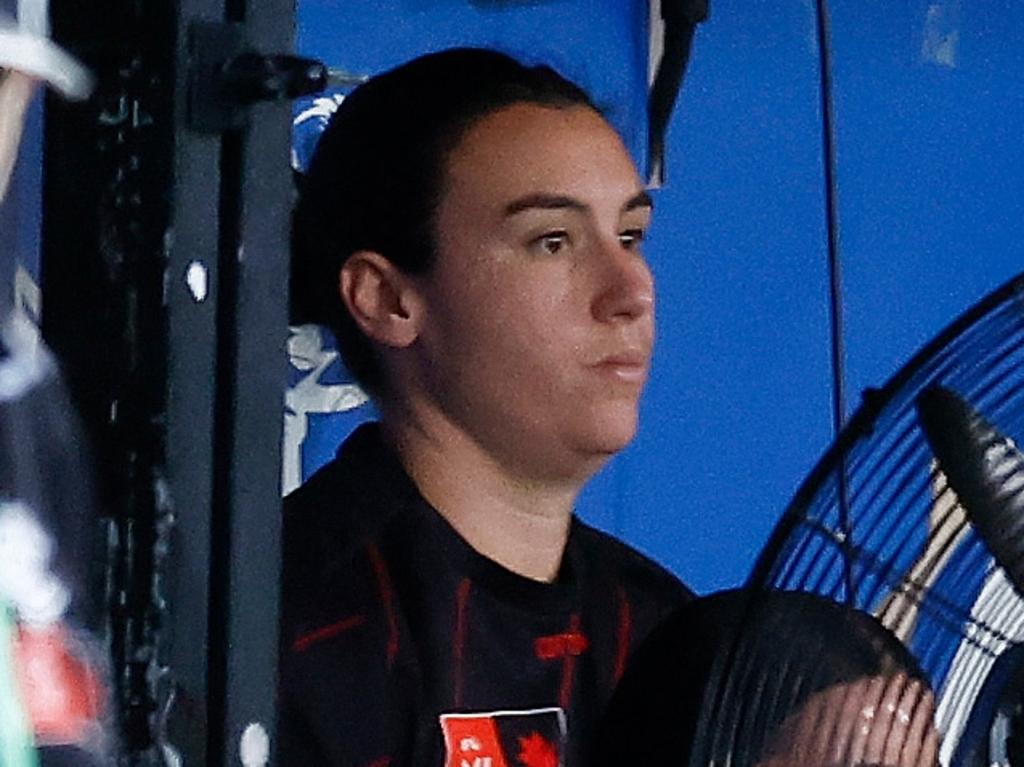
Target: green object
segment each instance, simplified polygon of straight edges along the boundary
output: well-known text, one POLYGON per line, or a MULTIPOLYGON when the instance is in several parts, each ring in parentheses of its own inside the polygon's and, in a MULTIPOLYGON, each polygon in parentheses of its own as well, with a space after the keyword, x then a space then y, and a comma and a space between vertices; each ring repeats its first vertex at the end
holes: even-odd
POLYGON ((15 672, 13 650, 16 627, 10 607, 3 604, 0 608, 0 767, 38 767, 39 763, 37 752, 34 745, 33 735, 23 703, 15 672))

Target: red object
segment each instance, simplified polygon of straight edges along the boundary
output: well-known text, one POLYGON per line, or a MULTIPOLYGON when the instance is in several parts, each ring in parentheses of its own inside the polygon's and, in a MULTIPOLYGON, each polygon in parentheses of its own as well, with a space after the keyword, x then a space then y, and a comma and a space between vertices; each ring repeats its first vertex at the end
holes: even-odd
POLYGON ((353 628, 363 625, 366 620, 364 615, 354 615, 302 635, 293 642, 292 649, 296 652, 303 652, 318 642, 335 637, 353 628))
POLYGON ((570 631, 550 636, 540 637, 535 640, 535 653, 539 660, 551 660, 573 656, 579 656, 588 650, 589 643, 585 635, 578 631, 570 631))
POLYGON ((630 647, 632 631, 632 607, 623 587, 619 585, 618 594, 620 606, 617 636, 617 647, 614 678, 617 683, 624 672, 630 647))
POLYGON ((576 658, 581 655, 589 649, 589 642, 585 635, 580 631, 580 623, 578 614, 573 614, 570 618, 570 626, 566 632, 537 638, 534 644, 534 650, 538 659, 548 661, 560 658, 564 660, 562 682, 560 693, 560 704, 563 709, 568 709, 572 693, 576 658))
POLYGON ((464 578, 460 581, 456 594, 456 623, 453 638, 453 655, 454 663, 453 676, 454 702, 456 707, 462 707, 463 699, 464 662, 466 639, 468 628, 468 612, 469 598, 472 585, 470 578, 464 578))
POLYGON ((490 716, 472 716, 446 715, 441 718, 447 753, 445 767, 510 767, 502 750, 496 720, 490 716))
POLYGON ((27 713, 38 745, 69 745, 86 743, 94 729, 102 712, 103 688, 97 673, 82 659, 73 652, 70 635, 62 625, 56 624, 43 628, 31 628, 20 625, 14 648, 15 671, 27 713))
POLYGON ((370 543, 368 547, 368 553, 377 579, 380 596, 387 616, 389 635, 387 647, 387 657, 388 669, 392 666, 399 652, 400 635, 394 602, 395 596, 386 562, 376 543, 370 543))
POLYGON ((554 745, 547 740, 539 733, 533 732, 528 736, 520 738, 519 742, 521 750, 518 756, 519 761, 526 767, 559 767, 559 758, 557 750, 554 745))

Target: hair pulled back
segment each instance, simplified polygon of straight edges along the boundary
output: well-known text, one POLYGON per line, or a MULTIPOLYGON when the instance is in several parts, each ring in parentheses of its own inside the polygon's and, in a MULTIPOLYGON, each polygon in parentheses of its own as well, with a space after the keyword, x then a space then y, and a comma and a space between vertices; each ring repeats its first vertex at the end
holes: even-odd
POLYGON ((339 294, 339 272, 346 259, 359 250, 377 251, 404 272, 415 274, 429 271, 435 256, 434 218, 442 195, 447 158, 468 130, 483 117, 519 102, 562 108, 582 106, 598 111, 585 92, 547 66, 526 66, 505 54, 480 48, 458 48, 422 56, 367 81, 343 100, 319 141, 303 182, 292 225, 292 321, 325 324, 334 332, 349 370, 368 393, 379 394, 385 383, 373 345, 354 322, 339 294))

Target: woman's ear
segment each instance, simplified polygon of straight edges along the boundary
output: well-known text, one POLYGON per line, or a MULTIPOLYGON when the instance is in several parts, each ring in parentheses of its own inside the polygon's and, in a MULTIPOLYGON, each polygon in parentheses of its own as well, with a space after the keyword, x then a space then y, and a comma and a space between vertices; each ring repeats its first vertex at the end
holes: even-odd
POLYGON ((340 268, 338 288, 342 299, 355 322, 368 337, 385 346, 401 348, 411 345, 419 335, 421 318, 421 304, 411 278, 380 253, 363 249, 352 254, 340 268))

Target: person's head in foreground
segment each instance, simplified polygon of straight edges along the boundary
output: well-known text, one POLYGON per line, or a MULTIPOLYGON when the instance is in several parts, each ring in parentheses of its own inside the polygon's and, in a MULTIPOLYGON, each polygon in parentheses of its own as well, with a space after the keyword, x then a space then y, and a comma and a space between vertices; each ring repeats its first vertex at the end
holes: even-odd
POLYGON ((807 593, 732 591, 705 597, 685 606, 641 647, 610 705, 596 750, 599 765, 642 763, 699 766, 721 763, 741 767, 932 767, 937 764, 938 734, 933 724, 934 698, 913 657, 896 637, 872 616, 807 593))
POLYGON ((640 250, 652 207, 623 143, 584 92, 546 66, 527 67, 497 52, 458 48, 426 57, 375 78, 344 100, 318 145, 293 222, 295 315, 333 328, 347 365, 380 407, 386 430, 429 498, 431 450, 456 451, 472 472, 499 468, 507 483, 574 489, 631 439, 636 429, 638 398, 647 373, 653 335, 653 279, 640 250))

